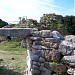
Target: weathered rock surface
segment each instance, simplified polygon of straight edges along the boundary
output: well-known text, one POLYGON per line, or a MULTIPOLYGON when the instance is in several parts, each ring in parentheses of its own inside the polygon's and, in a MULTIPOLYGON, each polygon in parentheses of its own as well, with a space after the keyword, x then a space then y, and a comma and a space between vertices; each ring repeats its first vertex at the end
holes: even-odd
POLYGON ((64 40, 64 37, 57 31, 53 31, 52 34, 53 37, 56 38, 61 39, 59 40, 64 40))
POLYGON ((61 75, 67 71, 67 67, 65 65, 61 64, 51 64, 51 68, 50 66, 52 72, 56 74, 57 75, 61 75))
POLYGON ((68 74, 73 75, 75 74, 75 69, 73 68, 69 68, 67 71, 68 74))
POLYGON ((70 55, 72 56, 64 56, 63 59, 66 63, 75 63, 75 55, 70 55))
POLYGON ((64 55, 70 55, 72 52, 74 48, 74 43, 71 43, 67 41, 62 41, 62 42, 59 46, 59 52, 60 52, 64 55))
POLYGON ((61 57, 62 59, 60 52, 57 50, 52 50, 50 54, 51 59, 53 62, 57 62, 61 61, 61 57))
POLYGON ((50 30, 42 30, 40 31, 41 37, 52 37, 52 34, 50 30))

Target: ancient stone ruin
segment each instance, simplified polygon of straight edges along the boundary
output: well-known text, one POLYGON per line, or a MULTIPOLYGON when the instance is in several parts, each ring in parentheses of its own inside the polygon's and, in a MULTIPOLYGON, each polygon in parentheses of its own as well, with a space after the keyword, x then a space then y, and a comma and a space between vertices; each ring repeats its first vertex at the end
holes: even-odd
MULTIPOLYGON (((22 37, 23 39, 24 40, 25 40, 27 48, 27 53, 28 55, 26 59, 27 65, 28 67, 25 72, 25 75, 54 75, 52 74, 56 75, 60 75, 64 72, 67 72, 69 74, 74 75, 75 69, 75 36, 73 35, 69 35, 64 37, 57 31, 52 31, 52 32, 49 30, 42 30, 38 31, 38 29, 26 28, 3 28, 1 29, 0 30, 0 35, 7 36, 22 37)), ((63 75, 65 75, 64 73, 63 75)))

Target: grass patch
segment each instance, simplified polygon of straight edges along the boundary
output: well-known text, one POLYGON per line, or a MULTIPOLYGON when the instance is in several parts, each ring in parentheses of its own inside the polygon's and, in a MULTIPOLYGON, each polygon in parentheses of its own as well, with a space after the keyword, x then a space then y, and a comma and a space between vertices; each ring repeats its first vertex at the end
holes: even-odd
POLYGON ((27 53, 25 48, 23 48, 20 46, 20 42, 19 41, 13 41, 13 40, 8 42, 3 42, 3 43, 0 43, 0 59, 2 59, 3 61, 0 61, 0 72, 1 74, 0 75, 4 75, 5 74, 5 75, 19 75, 20 74, 20 75, 23 74, 23 73, 26 67, 28 66, 26 65, 26 56, 27 56, 27 53), (2 70, 2 71, 1 71, 2 70), (6 70, 6 71, 5 70, 6 70), (8 72, 7 72, 8 71, 8 72), (8 74, 7 74, 8 73, 8 74))

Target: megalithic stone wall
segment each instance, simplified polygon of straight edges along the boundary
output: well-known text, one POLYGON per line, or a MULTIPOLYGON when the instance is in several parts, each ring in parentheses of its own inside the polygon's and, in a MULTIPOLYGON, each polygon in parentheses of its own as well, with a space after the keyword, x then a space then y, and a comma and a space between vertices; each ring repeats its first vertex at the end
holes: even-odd
POLYGON ((48 52, 52 50, 53 47, 52 46, 53 43, 59 43, 60 41, 59 42, 60 38, 54 38, 52 35, 52 34, 50 30, 42 30, 40 31, 35 31, 32 36, 31 35, 28 39, 27 37, 27 52, 28 54, 26 62, 27 61, 28 70, 28 74, 26 75, 51 75, 50 66, 49 62, 50 63, 49 61, 50 59, 48 56, 50 55, 46 55, 46 50, 48 52))

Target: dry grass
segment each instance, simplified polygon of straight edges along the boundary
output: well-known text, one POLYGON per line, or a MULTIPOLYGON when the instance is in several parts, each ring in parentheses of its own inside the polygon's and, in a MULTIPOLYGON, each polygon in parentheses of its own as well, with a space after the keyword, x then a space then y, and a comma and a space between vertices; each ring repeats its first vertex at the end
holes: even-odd
POLYGON ((0 43, 0 75, 23 75, 24 71, 27 66, 26 63, 26 59, 25 59, 27 55, 26 50, 25 48, 21 48, 19 44, 19 42, 13 41, 9 41, 11 42, 0 43))

